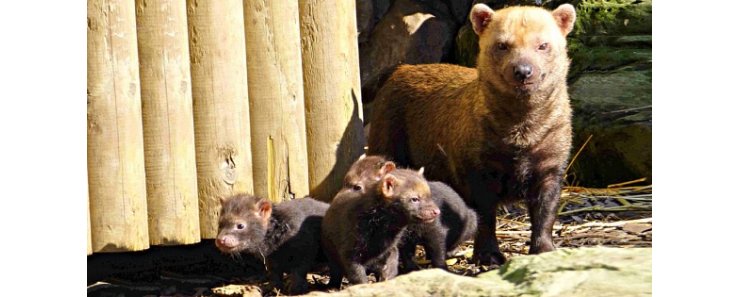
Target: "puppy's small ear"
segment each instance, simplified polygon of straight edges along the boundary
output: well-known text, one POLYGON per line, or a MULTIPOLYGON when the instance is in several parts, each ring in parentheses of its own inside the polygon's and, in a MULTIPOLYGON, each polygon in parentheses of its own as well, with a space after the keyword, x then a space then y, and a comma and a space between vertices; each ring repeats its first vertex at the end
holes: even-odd
POLYGON ((480 3, 473 6, 469 16, 474 32, 479 36, 481 35, 491 21, 493 16, 494 11, 489 7, 484 4, 480 3))
POLYGON ((397 186, 398 182, 397 178, 392 175, 385 175, 382 180, 381 183, 381 192, 383 197, 388 200, 392 199, 394 192, 394 191, 397 186))
POLYGON ((272 210, 272 204, 269 200, 265 199, 261 199, 257 204, 257 210, 258 214, 262 220, 265 225, 269 222, 271 216, 272 210))
POLYGON ((555 19, 556 23, 559 27, 561 29, 561 33, 565 36, 569 34, 573 29, 576 17, 576 12, 574 7, 570 4, 563 4, 551 12, 555 19))
POLYGON ((396 169, 396 165, 394 162, 390 161, 385 161, 387 162, 383 163, 379 171, 379 173, 381 176, 391 172, 396 169))
POLYGON ((422 176, 423 176, 424 172, 424 167, 422 167, 418 170, 418 174, 422 176))

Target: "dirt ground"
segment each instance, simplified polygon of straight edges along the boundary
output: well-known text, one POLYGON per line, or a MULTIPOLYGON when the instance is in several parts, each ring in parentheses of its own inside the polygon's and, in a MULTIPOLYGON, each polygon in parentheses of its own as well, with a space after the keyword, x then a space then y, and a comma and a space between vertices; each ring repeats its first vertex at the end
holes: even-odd
MULTIPOLYGON (((568 187, 562 193, 559 221, 555 226, 554 240, 557 248, 571 248, 597 246, 620 247, 652 247, 652 186, 622 187, 595 189, 568 187)), ((263 273, 222 274, 214 273, 202 274, 197 271, 175 271, 159 270, 155 272, 118 275, 95 282, 88 285, 88 296, 270 296, 281 296, 280 292, 271 288, 263 273)), ((530 232, 526 210, 520 205, 515 204, 500 208, 497 224, 497 236, 502 252, 509 258, 527 255, 530 232)), ((471 263, 472 251, 472 240, 460 246, 454 257, 447 260, 449 270, 454 273, 470 276, 496 268, 478 265, 471 263)), ((326 290, 325 285, 329 280, 325 270, 308 275, 312 290, 326 290)), ((423 249, 419 247, 417 251, 417 262, 423 267, 429 267, 429 261, 425 259, 423 249)), ((244 258, 232 260, 237 263, 251 263, 248 270, 255 271, 254 263, 244 258)))

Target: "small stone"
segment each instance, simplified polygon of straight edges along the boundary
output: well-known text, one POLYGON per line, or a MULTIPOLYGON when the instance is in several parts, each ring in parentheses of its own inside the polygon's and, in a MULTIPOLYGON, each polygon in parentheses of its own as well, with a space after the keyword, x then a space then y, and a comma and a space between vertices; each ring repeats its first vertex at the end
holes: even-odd
POLYGON ((258 286, 250 285, 227 285, 227 286, 215 288, 211 289, 216 296, 229 297, 234 297, 238 296, 243 297, 262 297, 261 291, 258 286))
POLYGON ((627 223, 621 228, 625 231, 635 234, 639 234, 652 229, 652 225, 650 224, 634 223, 627 223))

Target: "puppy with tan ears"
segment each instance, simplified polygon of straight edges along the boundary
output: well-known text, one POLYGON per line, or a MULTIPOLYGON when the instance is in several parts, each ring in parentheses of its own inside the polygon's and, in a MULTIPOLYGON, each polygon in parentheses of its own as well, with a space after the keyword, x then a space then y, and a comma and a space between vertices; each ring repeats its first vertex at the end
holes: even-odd
POLYGON ((396 169, 392 162, 385 162, 382 170, 386 173, 378 180, 371 180, 362 191, 341 191, 333 200, 322 222, 322 243, 330 263, 330 287, 340 287, 343 276, 347 276, 348 281, 352 284, 368 283, 368 273, 374 272, 377 280, 389 280, 398 274, 398 243, 408 226, 415 223, 430 224, 436 221, 440 211, 431 199, 429 187, 421 172, 404 169, 396 169))
MULTIPOLYGON (((445 258, 463 242, 472 238, 477 228, 477 214, 469 208, 459 195, 446 184, 436 181, 428 181, 431 198, 441 212, 439 219, 429 224, 425 223, 411 223, 399 244, 399 260, 402 272, 406 272, 419 269, 418 265, 414 262, 414 258, 417 244, 421 244, 424 248, 426 254, 435 268, 447 269, 445 258)), ((345 185, 341 191, 348 191, 363 192, 369 184, 377 181, 388 171, 388 167, 395 169, 395 164, 381 156, 365 156, 355 162, 345 176, 345 185)))

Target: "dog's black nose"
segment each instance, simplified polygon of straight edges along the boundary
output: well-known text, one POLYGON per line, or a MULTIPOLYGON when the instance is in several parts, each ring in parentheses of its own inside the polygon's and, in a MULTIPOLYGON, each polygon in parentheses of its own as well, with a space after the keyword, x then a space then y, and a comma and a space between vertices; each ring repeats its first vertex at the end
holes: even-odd
POLYGON ((514 67, 514 78, 519 81, 524 81, 532 75, 532 69, 531 65, 527 64, 521 64, 514 67))

